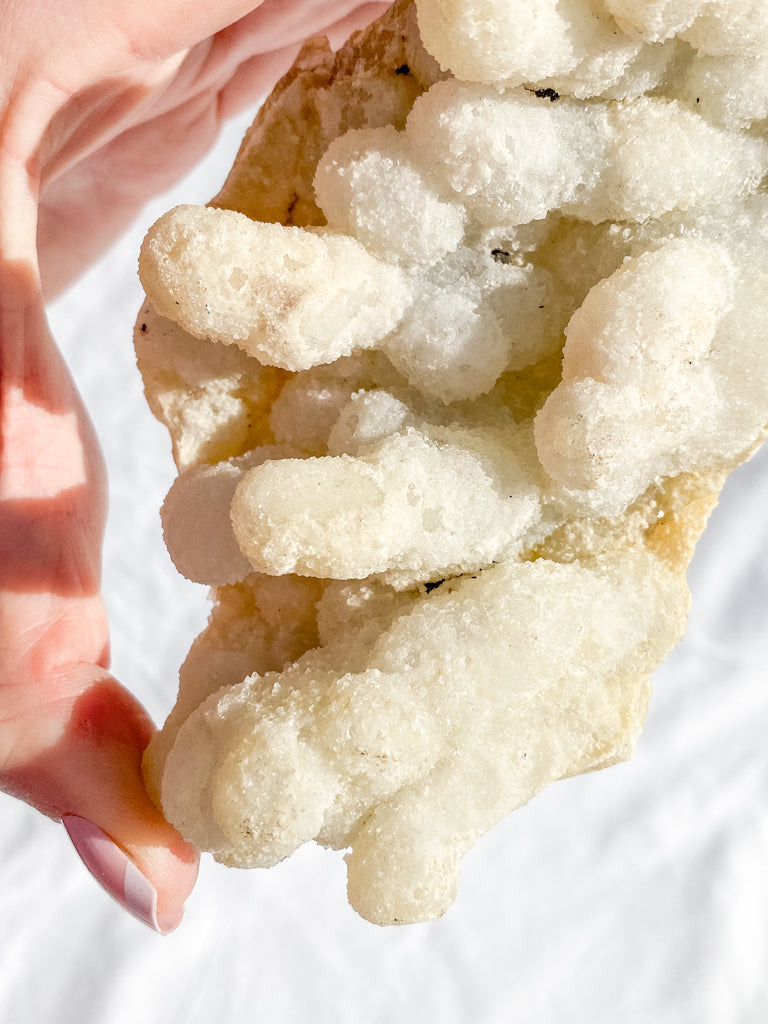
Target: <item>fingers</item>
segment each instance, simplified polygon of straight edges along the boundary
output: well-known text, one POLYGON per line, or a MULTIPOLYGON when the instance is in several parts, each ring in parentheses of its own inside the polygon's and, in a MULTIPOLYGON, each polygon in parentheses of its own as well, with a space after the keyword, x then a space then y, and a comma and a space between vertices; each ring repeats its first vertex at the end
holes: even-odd
POLYGON ((62 673, 48 689, 49 698, 54 690, 58 699, 39 704, 3 723, 3 744, 7 754, 0 775, 1 787, 52 817, 62 819, 74 845, 88 869, 117 902, 158 932, 171 932, 181 921, 185 901, 195 883, 199 856, 164 819, 146 794, 141 767, 142 755, 154 728, 141 705, 100 666, 74 666, 62 673))
MULTIPOLYGON (((289 46, 266 53, 259 53, 242 61, 221 91, 218 99, 220 115, 224 120, 266 94, 269 89, 290 67, 297 53, 297 42, 292 42, 289 46)), ((340 47, 354 31, 362 29, 387 9, 388 4, 373 2, 358 5, 335 22, 317 26, 317 33, 327 35, 332 49, 340 47)), ((309 32, 298 41, 309 36, 309 32)))
POLYGON ((109 675, 107 622, 99 592, 100 543, 103 525, 105 480, 98 445, 68 373, 47 329, 33 266, 0 263, 0 631, 0 787, 55 818, 66 818, 67 827, 87 867, 121 904, 158 930, 168 930, 179 920, 184 901, 196 878, 197 856, 153 806, 144 787, 140 759, 154 729, 142 706, 109 675))
MULTIPOLYGON (((145 60, 155 61, 164 59, 226 29, 233 31, 242 39, 251 38, 251 53, 264 53, 301 41, 339 21, 361 6, 360 0, 266 0, 260 3, 249 0, 224 0, 218 3, 192 3, 182 0, 125 5, 119 0, 110 0, 109 14, 128 42, 130 51, 145 60)), ((103 17, 106 5, 101 4, 100 10, 103 17)))

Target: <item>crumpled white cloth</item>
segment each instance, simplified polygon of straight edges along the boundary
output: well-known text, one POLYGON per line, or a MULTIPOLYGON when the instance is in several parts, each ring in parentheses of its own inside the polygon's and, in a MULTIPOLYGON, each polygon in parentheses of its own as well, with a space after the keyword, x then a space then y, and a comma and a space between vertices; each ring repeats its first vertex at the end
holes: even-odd
MULTIPOLYGON (((334 1024, 412 1024, 761 1024, 768 1020, 768 716, 768 456, 765 450, 732 477, 689 573, 694 599, 688 636, 657 675, 648 724, 633 762, 556 784, 500 825, 467 856, 457 904, 440 922, 383 930, 358 919, 346 904, 342 857, 309 846, 269 873, 226 870, 206 858, 182 928, 163 939, 119 911, 88 876, 61 828, 7 797, 0 797, 0 1021, 11 1024, 199 1024, 264 1021, 334 1024)), ((131 232, 51 310, 51 319, 94 417, 112 474, 104 584, 113 626, 114 670, 161 721, 174 700, 177 668, 207 614, 205 590, 178 578, 162 545, 158 508, 174 476, 167 436, 146 410, 133 355, 130 329, 141 298, 134 267, 142 234, 159 213, 177 201, 203 202, 218 189, 246 121, 227 129, 216 152, 184 184, 149 206, 131 232)))

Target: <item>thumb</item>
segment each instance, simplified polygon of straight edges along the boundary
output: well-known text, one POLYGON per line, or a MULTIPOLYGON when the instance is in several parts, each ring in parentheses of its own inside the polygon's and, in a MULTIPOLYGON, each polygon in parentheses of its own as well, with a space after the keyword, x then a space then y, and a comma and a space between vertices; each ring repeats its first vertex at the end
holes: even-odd
POLYGON ((78 666, 65 672, 55 687, 62 698, 35 709, 34 737, 48 736, 47 744, 28 759, 24 759, 24 721, 14 722, 18 736, 16 765, 6 765, 0 778, 1 787, 53 817, 61 818, 75 847, 89 871, 119 904, 158 932, 167 933, 177 927, 183 916, 184 902, 197 879, 198 853, 168 824, 146 794, 141 767, 142 755, 154 729, 144 708, 100 666, 78 666))

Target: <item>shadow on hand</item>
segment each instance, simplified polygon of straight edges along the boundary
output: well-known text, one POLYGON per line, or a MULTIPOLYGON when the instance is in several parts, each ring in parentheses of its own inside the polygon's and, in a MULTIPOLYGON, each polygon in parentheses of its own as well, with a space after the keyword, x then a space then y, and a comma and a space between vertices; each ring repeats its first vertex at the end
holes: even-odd
POLYGON ((51 497, 40 499, 0 499, 0 590, 15 592, 44 592, 64 596, 93 596, 99 591, 99 564, 93 550, 90 506, 92 497, 87 483, 51 497))
POLYGON ((61 687, 65 691, 72 690, 71 706, 63 707, 61 701, 53 713, 58 719, 50 733, 58 738, 17 768, 5 767, 2 774, 3 790, 36 806, 49 816, 58 817, 79 805, 78 813, 83 813, 82 802, 90 787, 95 791, 85 798, 97 804, 103 795, 109 801, 118 792, 127 792, 142 805, 143 812, 147 813, 141 767, 142 754, 154 729, 145 711, 131 695, 112 679, 107 671, 94 666, 83 666, 73 669, 72 679, 61 687))
POLYGON ((48 329, 36 271, 29 263, 0 261, 0 592, 42 592, 63 596, 92 596, 99 590, 100 548, 105 515, 106 480, 98 442, 73 381, 48 329))

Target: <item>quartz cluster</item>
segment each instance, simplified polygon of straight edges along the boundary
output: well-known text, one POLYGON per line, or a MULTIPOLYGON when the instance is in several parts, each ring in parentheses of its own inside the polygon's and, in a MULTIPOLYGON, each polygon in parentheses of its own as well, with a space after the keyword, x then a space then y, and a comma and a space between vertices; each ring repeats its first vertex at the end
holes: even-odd
POLYGON ((347 852, 350 902, 371 922, 404 923, 439 916, 454 900, 461 857, 480 835, 551 781, 628 757, 642 726, 652 671, 683 634, 688 559, 727 472, 754 450, 768 421, 768 193, 768 8, 736 0, 418 0, 400 3, 334 55, 323 40, 312 40, 259 113, 220 195, 207 207, 179 207, 153 225, 141 250, 140 275, 148 300, 137 321, 136 347, 151 407, 170 429, 179 473, 162 510, 167 547, 181 573, 214 589, 212 618, 183 665, 178 703, 146 754, 146 777, 166 816, 195 844, 234 866, 270 866, 310 839, 347 852))

